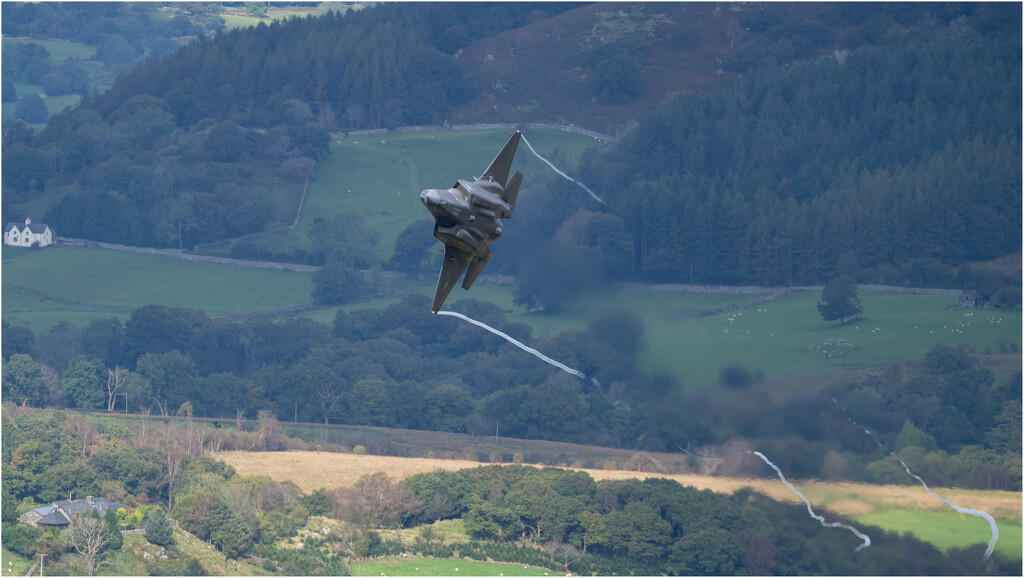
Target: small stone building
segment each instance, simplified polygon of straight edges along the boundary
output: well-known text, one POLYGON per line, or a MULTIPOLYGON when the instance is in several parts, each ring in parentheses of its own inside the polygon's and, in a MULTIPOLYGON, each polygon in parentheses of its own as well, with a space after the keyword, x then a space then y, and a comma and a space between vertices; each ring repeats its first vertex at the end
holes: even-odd
POLYGON ((960 308, 975 308, 984 307, 987 301, 984 294, 979 291, 966 291, 959 296, 958 304, 960 308))

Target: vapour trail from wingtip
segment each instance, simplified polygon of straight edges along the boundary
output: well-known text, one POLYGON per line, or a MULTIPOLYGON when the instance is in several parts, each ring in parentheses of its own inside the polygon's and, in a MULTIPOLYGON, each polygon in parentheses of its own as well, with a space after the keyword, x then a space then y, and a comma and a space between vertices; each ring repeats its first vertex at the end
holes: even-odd
POLYGON ((576 184, 582 188, 594 199, 603 204, 607 205, 609 204, 595 194, 592 190, 582 183, 562 172, 546 159, 540 155, 539 155, 526 138, 525 135, 521 135, 521 139, 535 156, 547 165, 558 174, 564 178, 576 184))
POLYGON ((812 518, 817 520, 824 527, 843 528, 848 530, 863 540, 862 544, 853 550, 856 552, 871 545, 870 537, 860 532, 851 526, 836 522, 826 522, 824 518, 814 512, 810 503, 784 476, 780 469, 761 453, 757 451, 746 451, 745 453, 755 455, 762 459, 765 463, 775 470, 781 481, 788 486, 791 491, 803 500, 806 505, 808 513, 812 518))
POLYGON ((508 335, 482 322, 478 321, 456 312, 450 311, 438 311, 436 315, 443 315, 457 317, 486 330, 505 339, 514 345, 548 363, 582 379, 586 379, 586 375, 578 370, 569 367, 544 355, 538 351, 522 343, 508 335))
MULTIPOLYGON (((922 478, 912 472, 904 461, 894 452, 890 450, 890 454, 902 465, 908 475, 919 481, 926 491, 946 504, 952 509, 959 513, 984 518, 990 524, 991 537, 983 557, 983 563, 989 559, 999 538, 999 532, 998 527, 993 517, 985 511, 958 506, 942 496, 931 490, 922 478)), ((885 449, 882 443, 870 431, 859 424, 847 415, 847 420, 855 426, 863 429, 864 433, 871 437, 879 447, 885 449)), ((845 415, 845 410, 833 396, 832 400, 841 410, 845 415)))

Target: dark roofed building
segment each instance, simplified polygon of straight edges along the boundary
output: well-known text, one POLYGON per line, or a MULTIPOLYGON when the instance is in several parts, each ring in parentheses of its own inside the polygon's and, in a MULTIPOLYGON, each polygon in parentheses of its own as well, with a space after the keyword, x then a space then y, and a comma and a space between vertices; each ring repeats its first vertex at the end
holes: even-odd
POLYGON ((116 502, 109 501, 103 498, 96 498, 89 496, 83 499, 75 500, 61 500, 50 505, 36 508, 22 515, 20 519, 25 522, 36 527, 47 526, 63 528, 68 526, 79 514, 93 510, 97 510, 102 517, 108 509, 116 510, 121 508, 128 509, 126 505, 116 502))

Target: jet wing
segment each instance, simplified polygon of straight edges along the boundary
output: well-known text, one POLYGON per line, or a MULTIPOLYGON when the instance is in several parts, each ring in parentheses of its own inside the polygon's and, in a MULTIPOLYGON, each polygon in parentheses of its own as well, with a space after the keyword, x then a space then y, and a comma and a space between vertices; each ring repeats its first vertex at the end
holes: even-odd
POLYGON ((510 138, 499 153, 491 163, 480 178, 480 180, 485 180, 489 177, 500 184, 503 188, 506 184, 519 141, 521 136, 521 132, 517 130, 510 138))
POLYGON ((468 253, 451 245, 446 244, 444 258, 437 285, 432 307, 432 312, 436 314, 468 266, 472 256, 468 253))

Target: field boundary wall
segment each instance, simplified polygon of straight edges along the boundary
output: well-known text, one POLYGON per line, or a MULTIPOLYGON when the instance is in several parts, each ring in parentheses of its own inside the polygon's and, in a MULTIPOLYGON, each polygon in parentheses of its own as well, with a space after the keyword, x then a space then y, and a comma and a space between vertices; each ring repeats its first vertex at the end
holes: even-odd
POLYGON ((388 134, 449 131, 498 130, 502 129, 506 130, 547 129, 590 137, 594 139, 609 142, 618 143, 620 139, 616 137, 576 126, 545 123, 490 123, 486 124, 476 123, 478 124, 454 125, 428 125, 399 127, 392 129, 375 129, 335 132, 329 133, 333 139, 341 139, 358 136, 388 134))

